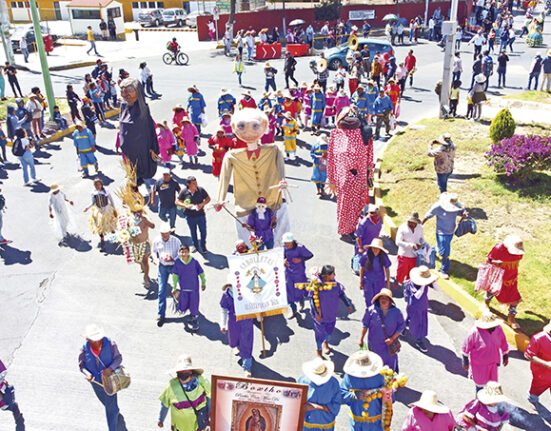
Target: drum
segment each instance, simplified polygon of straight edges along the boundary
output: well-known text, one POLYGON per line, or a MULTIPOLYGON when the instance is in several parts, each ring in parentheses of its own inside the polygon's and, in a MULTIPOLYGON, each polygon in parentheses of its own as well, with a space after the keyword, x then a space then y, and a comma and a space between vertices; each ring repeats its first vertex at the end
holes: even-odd
POLYGON ((108 376, 102 374, 102 381, 104 389, 107 394, 111 396, 123 389, 128 388, 131 382, 131 376, 126 372, 123 366, 120 366, 108 376))

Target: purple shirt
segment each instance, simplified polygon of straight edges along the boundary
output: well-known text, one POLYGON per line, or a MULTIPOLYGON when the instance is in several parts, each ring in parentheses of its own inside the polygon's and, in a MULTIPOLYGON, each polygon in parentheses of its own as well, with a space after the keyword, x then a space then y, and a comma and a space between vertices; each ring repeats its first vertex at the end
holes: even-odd
MULTIPOLYGON (((361 239, 362 247, 370 244, 373 239, 379 237, 382 227, 382 217, 379 217, 378 223, 373 223, 368 215, 359 221, 355 233, 356 237, 361 239)), ((356 254, 358 251, 358 247, 356 242, 356 254)))
POLYGON ((254 230, 255 236, 262 239, 263 243, 266 243, 272 239, 273 239, 273 229, 270 225, 272 220, 273 215, 273 211, 268 208, 264 214, 264 218, 259 218, 256 208, 249 215, 246 223, 251 226, 254 230))
POLYGON ((427 417, 419 407, 413 406, 408 413, 402 427, 402 431, 452 431, 457 424, 451 412, 438 414, 435 414, 432 420, 427 417))
MULTIPOLYGON (((339 299, 341 295, 345 289, 343 285, 335 281, 336 284, 329 290, 320 290, 318 293, 319 296, 322 320, 323 323, 335 322, 337 317, 339 306, 339 299)), ((309 297, 313 297, 313 291, 308 292, 309 297)))
POLYGON ((204 272, 201 266, 198 261, 191 257, 191 261, 186 264, 182 261, 180 256, 175 262, 173 269, 173 275, 178 275, 178 281, 181 292, 199 292, 199 275, 204 272))
POLYGON ((294 242, 295 245, 293 249, 284 248, 284 256, 288 263, 289 264, 286 268, 286 274, 293 276, 293 278, 299 277, 304 278, 304 282, 306 281, 305 268, 305 262, 313 257, 313 255, 304 245, 294 242), (292 258, 299 258, 302 260, 298 263, 294 263, 292 258))
POLYGON ((391 266, 391 262, 386 253, 380 252, 378 256, 374 256, 372 266, 369 270, 365 268, 365 264, 369 258, 367 253, 362 254, 360 261, 360 266, 364 268, 363 277, 366 282, 370 281, 371 282, 384 284, 386 280, 385 275, 385 268, 389 268, 391 266), (382 267, 381 264, 381 258, 382 260, 382 267))

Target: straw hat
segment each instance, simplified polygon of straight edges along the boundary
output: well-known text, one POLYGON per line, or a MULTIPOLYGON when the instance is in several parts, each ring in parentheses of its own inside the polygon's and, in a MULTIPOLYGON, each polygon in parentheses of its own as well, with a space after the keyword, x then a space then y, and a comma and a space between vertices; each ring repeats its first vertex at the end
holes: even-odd
POLYGON ((290 112, 286 112, 284 115, 285 118, 289 120, 292 120, 293 118, 292 114, 290 112))
POLYGON ((489 381, 477 394, 477 397, 479 401, 486 405, 492 404, 496 404, 508 401, 508 399, 503 393, 501 385, 497 382, 493 381, 489 381))
POLYGON ((90 324, 85 327, 85 331, 83 335, 87 340, 95 342, 103 339, 105 335, 104 330, 104 329, 96 324, 90 324))
POLYGON ((169 222, 163 222, 161 225, 160 229, 160 233, 168 233, 172 232, 172 230, 169 222))
POLYGON ((451 193, 445 192, 440 195, 439 202, 441 207, 446 211, 451 212, 456 211, 463 208, 458 204, 458 195, 454 193, 451 193))
POLYGON ((267 68, 271 68, 271 66, 269 62, 266 62, 264 66, 265 70, 267 68))
POLYGON ((413 222, 417 224, 420 224, 421 222, 418 212, 411 212, 408 217, 407 222, 413 222))
POLYGON ((181 104, 177 104, 173 109, 173 111, 180 110, 178 109, 182 110, 185 110, 184 106, 181 104))
POLYGON ((393 305, 394 303, 391 289, 383 288, 378 294, 373 297, 372 302, 373 303, 374 303, 382 296, 387 296, 391 301, 393 305))
POLYGON ((362 350, 354 353, 347 359, 344 365, 343 370, 345 373, 351 376, 361 378, 366 378, 378 375, 383 366, 383 361, 380 356, 375 353, 368 350, 362 350))
POLYGON ((308 86, 309 85, 305 82, 307 81, 302 81, 300 85, 300 88, 307 88, 308 86))
POLYGON ((384 248, 382 239, 380 238, 375 238, 371 241, 370 245, 365 246, 365 248, 376 248, 388 254, 388 250, 384 248))
POLYGON ((517 255, 524 255, 524 251, 522 238, 516 235, 507 235, 503 242, 505 247, 510 254, 517 255))
POLYGON ((437 280, 438 276, 432 273, 428 267, 424 265, 411 269, 409 275, 411 280, 415 285, 420 286, 426 286, 431 284, 437 280))
POLYGON ((222 96, 225 95, 229 94, 229 90, 225 88, 222 88, 220 93, 222 96))
POLYGON ((314 91, 321 91, 322 88, 321 87, 319 84, 317 84, 313 87, 314 91))
POLYGON ((486 82, 487 77, 483 74, 478 74, 477 76, 476 74, 475 80, 476 82, 481 84, 485 82, 486 82))
POLYGON ((266 91, 262 93, 262 97, 265 98, 269 98, 271 94, 269 91, 266 91))
POLYGON ((475 326, 481 329, 487 329, 494 328, 501 325, 501 320, 494 314, 490 311, 486 311, 475 321, 475 326))
POLYGON ((417 402, 411 403, 410 406, 415 406, 433 413, 440 414, 444 414, 449 413, 450 409, 438 401, 437 393, 431 390, 427 390, 422 393, 420 398, 417 402))
POLYGON ((231 112, 228 110, 226 109, 222 111, 222 116, 231 116, 231 112))
POLYGON ((59 188, 58 184, 51 184, 50 188, 50 192, 53 192, 58 190, 59 188))
POLYGON ((250 90, 246 90, 241 93, 242 95, 252 97, 252 92, 250 90))
POLYGON ((197 91, 197 92, 199 91, 196 85, 195 84, 190 87, 188 87, 188 91, 190 92, 193 91, 197 91))
POLYGON ((191 123, 191 121, 189 117, 190 116, 185 115, 181 120, 182 123, 187 122, 187 123, 191 123))
POLYGON ((317 356, 314 360, 303 363, 302 368, 303 372, 314 384, 318 385, 322 385, 326 383, 330 380, 333 375, 334 370, 335 366, 333 362, 329 360, 324 360, 318 357, 317 356))
POLYGON ((79 120, 75 123, 76 128, 77 127, 86 128, 86 127, 85 123, 79 120))
POLYGON ((287 232, 283 234, 282 238, 282 242, 284 243, 288 243, 293 242, 295 238, 294 237, 293 233, 289 232, 287 232))
POLYGON ((190 356, 186 354, 182 354, 182 355, 178 357, 176 364, 168 373, 175 375, 179 372, 184 371, 194 371, 199 374, 203 374, 204 370, 201 368, 194 367, 192 364, 192 360, 190 356))

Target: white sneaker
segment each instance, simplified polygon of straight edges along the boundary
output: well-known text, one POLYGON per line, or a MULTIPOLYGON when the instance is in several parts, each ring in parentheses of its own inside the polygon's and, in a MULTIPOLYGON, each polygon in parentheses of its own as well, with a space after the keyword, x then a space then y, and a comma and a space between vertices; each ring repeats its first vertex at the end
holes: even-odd
POLYGON ((440 277, 446 280, 449 279, 449 275, 446 273, 439 271, 439 273, 440 277))
POLYGON ((41 181, 41 179, 40 178, 36 178, 31 181, 34 183, 36 183, 41 181))
POLYGON ((252 372, 249 370, 245 370, 244 372, 244 376, 247 378, 251 378, 252 376, 252 372))
POLYGON ((30 186, 34 183, 31 181, 27 181, 27 182, 23 184, 26 186, 30 186))

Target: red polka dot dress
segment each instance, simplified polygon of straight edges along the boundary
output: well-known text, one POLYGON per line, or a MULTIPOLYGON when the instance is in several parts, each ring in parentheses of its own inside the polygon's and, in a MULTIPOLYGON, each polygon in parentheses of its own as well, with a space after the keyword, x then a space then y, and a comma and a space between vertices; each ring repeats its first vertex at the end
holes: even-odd
POLYGON ((373 149, 372 143, 366 146, 363 142, 360 130, 356 129, 350 130, 337 128, 331 131, 328 149, 328 182, 337 186, 337 210, 338 234, 345 235, 354 232, 363 207, 368 201, 368 188, 367 179, 370 174, 373 161, 373 149))

